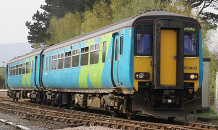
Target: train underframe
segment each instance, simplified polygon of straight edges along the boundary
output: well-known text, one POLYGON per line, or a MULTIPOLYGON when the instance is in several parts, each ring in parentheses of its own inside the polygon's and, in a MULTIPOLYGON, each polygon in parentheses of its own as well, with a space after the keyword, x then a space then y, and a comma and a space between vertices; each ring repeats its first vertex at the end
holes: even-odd
POLYGON ((114 89, 109 92, 99 93, 88 93, 76 92, 56 91, 40 89, 30 90, 8 90, 8 96, 14 100, 14 101, 18 101, 18 99, 23 98, 29 98, 33 102, 55 106, 59 106, 59 107, 72 105, 74 107, 96 108, 111 112, 111 116, 118 116, 119 113, 126 114, 129 119, 134 118, 135 114, 140 114, 153 116, 158 117, 166 117, 173 120, 173 117, 181 116, 185 116, 189 111, 194 109, 196 105, 196 99, 195 92, 188 89, 178 90, 158 90, 152 89, 140 88, 138 92, 129 93, 125 94, 121 93, 121 90, 117 91, 114 89))

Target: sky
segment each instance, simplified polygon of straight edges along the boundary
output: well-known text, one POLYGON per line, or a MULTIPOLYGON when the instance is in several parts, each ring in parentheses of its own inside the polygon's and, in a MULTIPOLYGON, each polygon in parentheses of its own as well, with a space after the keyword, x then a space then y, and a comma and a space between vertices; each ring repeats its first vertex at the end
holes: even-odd
POLYGON ((25 21, 30 21, 32 20, 32 16, 36 13, 37 10, 42 11, 40 8, 40 5, 45 5, 45 0, 0 0, 0 51, 0 67, 5 66, 8 61, 12 59, 16 56, 19 56, 24 55, 32 50, 31 46, 28 42, 27 38, 28 34, 28 30, 25 24, 27 22, 25 21))
POLYGON ((20 43, 27 42, 28 28, 27 30, 26 24, 25 26, 26 21, 31 21, 32 17, 36 12, 38 10, 40 10, 40 5, 44 5, 45 4, 45 0, 0 0, 0 19, 1 17, 0 24, 0 44, 16 43, 20 43))
POLYGON ((32 49, 30 45, 31 44, 29 44, 25 42, 21 43, 0 44, 0 67, 5 67, 7 62, 15 57, 19 56, 24 55, 27 53, 29 53, 32 49))

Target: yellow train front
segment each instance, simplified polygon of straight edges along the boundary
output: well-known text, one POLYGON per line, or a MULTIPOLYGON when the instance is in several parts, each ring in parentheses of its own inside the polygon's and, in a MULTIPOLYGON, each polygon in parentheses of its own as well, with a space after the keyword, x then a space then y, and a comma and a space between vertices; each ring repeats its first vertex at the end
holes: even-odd
POLYGON ((200 24, 194 19, 179 15, 172 15, 168 12, 162 12, 154 14, 151 16, 141 17, 134 22, 134 47, 133 82, 135 90, 137 91, 132 99, 132 110, 136 112, 141 112, 145 114, 157 116, 170 117, 183 116, 196 107, 196 93, 202 82, 203 72, 202 53, 201 30, 200 24))

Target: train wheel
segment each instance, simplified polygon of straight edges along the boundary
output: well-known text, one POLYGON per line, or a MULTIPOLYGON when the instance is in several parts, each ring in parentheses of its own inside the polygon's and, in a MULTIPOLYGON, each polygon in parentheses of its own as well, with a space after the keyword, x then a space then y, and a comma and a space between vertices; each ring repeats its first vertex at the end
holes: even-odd
POLYGON ((51 104, 53 107, 56 107, 55 99, 53 98, 52 97, 51 104))
POLYGON ((47 96, 43 95, 42 102, 41 103, 42 105, 46 105, 46 97, 47 96))
POLYGON ((135 118, 135 113, 126 112, 128 113, 126 113, 127 119, 131 120, 135 118))
POLYGON ((116 110, 112 110, 111 112, 111 116, 114 117, 118 117, 118 111, 116 110))
POLYGON ((60 94, 57 94, 55 99, 57 103, 59 108, 62 108, 63 104, 62 103, 62 94, 58 93, 60 94))
POLYGON ((17 92, 13 91, 13 101, 16 101, 16 93, 17 92))
POLYGON ((40 102, 38 98, 36 100, 37 105, 38 104, 40 104, 40 102))
POLYGON ((63 104, 62 106, 62 102, 59 102, 58 105, 59 108, 62 108, 63 104))

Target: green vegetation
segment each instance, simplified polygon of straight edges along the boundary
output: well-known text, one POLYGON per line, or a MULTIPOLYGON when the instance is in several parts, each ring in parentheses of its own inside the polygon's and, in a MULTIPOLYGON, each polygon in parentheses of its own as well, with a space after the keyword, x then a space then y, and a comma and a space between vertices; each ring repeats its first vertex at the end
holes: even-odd
POLYGON ((57 19, 56 17, 52 17, 50 22, 50 26, 47 31, 47 34, 51 34, 53 36, 48 39, 46 39, 47 46, 48 45, 49 45, 57 43, 71 38, 77 36, 81 34, 81 29, 79 28, 81 25, 81 19, 79 14, 77 12, 76 14, 68 13, 63 18, 57 19))
POLYGON ((203 113, 196 113, 196 116, 199 117, 210 117, 217 116, 217 115, 214 110, 213 108, 209 108, 211 109, 207 112, 203 113))
POLYGON ((203 32, 203 56, 208 57, 212 59, 211 64, 210 98, 212 104, 214 98, 215 76, 217 69, 217 61, 215 56, 211 54, 208 48, 208 44, 210 43, 210 38, 207 34, 209 29, 216 28, 217 24, 218 15, 210 12, 205 11, 206 8, 212 8, 218 10, 216 7, 218 7, 218 0, 45 0, 46 4, 40 7, 45 11, 41 13, 37 11, 32 18, 33 22, 26 22, 26 25, 29 30, 28 40, 32 45, 33 48, 37 48, 43 45, 48 45, 55 44, 60 42, 100 28, 132 16, 137 14, 142 11, 156 9, 161 9, 171 11, 198 19, 201 23, 203 32))
POLYGON ((135 15, 142 11, 156 9, 162 9, 170 11, 197 18, 210 28, 217 27, 215 22, 218 17, 216 14, 204 11, 205 9, 210 7, 216 9, 218 4, 218 0, 45 0, 46 4, 40 7, 45 11, 41 13, 37 11, 32 18, 32 22, 26 22, 26 25, 29 30, 28 41, 33 45, 32 47, 36 48, 44 45, 48 45, 57 43, 62 41, 97 29, 102 27, 124 19, 131 16, 135 15), (70 18, 74 21, 69 22, 70 18), (56 26, 64 26, 63 28, 56 26), (62 25, 67 24, 69 25, 62 25), (61 31, 61 33, 58 32, 61 31))
MULTIPOLYGON (((217 115, 212 107, 211 109, 210 107, 210 110, 206 112, 202 113, 196 113, 196 115, 194 116, 199 117, 213 117, 217 116, 217 115)), ((192 121, 194 114, 188 114, 188 119, 191 119, 192 121)))
POLYGON ((6 70, 4 68, 0 68, 0 79, 5 79, 5 74, 6 70))
POLYGON ((105 26, 135 15, 142 11, 146 10, 157 9, 162 9, 172 11, 189 16, 191 16, 191 11, 189 6, 186 6, 186 3, 181 1, 173 3, 165 1, 166 2, 161 2, 161 0, 133 0, 135 1, 129 0, 119 0, 119 2, 116 0, 111 0, 110 3, 106 2, 104 1, 106 0, 100 0, 93 4, 93 8, 92 9, 88 9, 84 12, 82 13, 78 12, 72 13, 68 13, 61 18, 53 17, 52 17, 50 21, 50 25, 47 31, 47 35, 51 35, 51 37, 46 39, 45 43, 48 45, 57 43, 68 39, 100 28, 105 26), (180 8, 182 9, 177 9, 178 6, 182 7, 180 8), (123 13, 118 13, 121 12, 123 13))
POLYGON ((217 68, 218 63, 216 57, 209 51, 208 44, 209 46, 211 42, 210 39, 213 38, 209 36, 208 33, 209 28, 207 24, 205 25, 203 25, 202 33, 203 49, 203 57, 205 58, 209 58, 211 59, 210 66, 210 103, 213 104, 214 102, 215 86, 215 82, 216 72, 218 71, 217 68))

